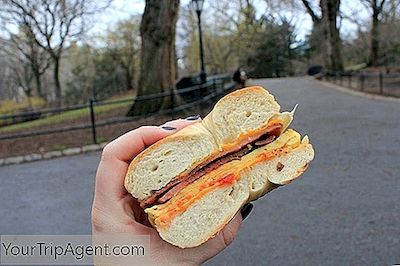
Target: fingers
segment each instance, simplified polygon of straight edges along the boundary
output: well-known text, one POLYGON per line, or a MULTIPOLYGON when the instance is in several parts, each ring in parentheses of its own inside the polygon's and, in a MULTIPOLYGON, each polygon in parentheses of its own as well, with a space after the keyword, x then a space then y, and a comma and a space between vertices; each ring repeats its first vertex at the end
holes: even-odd
POLYGON ((242 221, 242 217, 239 211, 227 225, 226 223, 225 227, 213 238, 212 238, 203 244, 196 248, 196 253, 202 258, 203 262, 213 257, 219 253, 229 245, 231 244, 235 237, 241 225, 242 221))
POLYGON ((240 227, 242 222, 242 218, 241 214, 237 213, 231 221, 225 226, 223 230, 219 232, 215 238, 215 240, 218 240, 218 244, 221 249, 220 250, 220 251, 232 243, 240 227))
POLYGON ((124 187, 124 180, 130 161, 138 154, 147 147, 161 139, 178 131, 186 126, 199 121, 199 119, 193 120, 179 119, 177 120, 171 121, 161 126, 145 126, 131 131, 121 136, 110 143, 104 148, 101 160, 98 169, 96 179, 95 200, 101 195, 104 200, 112 203, 121 199, 126 195, 126 191, 124 187))
POLYGON ((244 219, 249 215, 253 208, 253 204, 249 203, 244 205, 241 209, 223 229, 216 236, 200 246, 199 246, 195 252, 202 258, 202 263, 209 259, 213 257, 219 253, 232 243, 236 236, 244 219))
POLYGON ((224 244, 225 245, 221 246, 221 250, 223 249, 232 243, 241 225, 242 221, 242 217, 240 214, 236 214, 234 218, 227 224, 221 232, 217 235, 221 240, 220 242, 224 244))

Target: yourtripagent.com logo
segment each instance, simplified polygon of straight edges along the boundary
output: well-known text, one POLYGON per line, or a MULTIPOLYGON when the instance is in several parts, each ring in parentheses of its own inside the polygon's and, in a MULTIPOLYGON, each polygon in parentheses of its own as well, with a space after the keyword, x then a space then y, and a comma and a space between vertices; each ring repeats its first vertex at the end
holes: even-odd
POLYGON ((113 264, 128 263, 131 265, 143 265, 149 262, 149 255, 145 252, 150 249, 150 243, 149 236, 131 236, 123 234, 92 235, 46 235, 42 236, 32 235, 5 235, 1 236, 1 249, 0 265, 11 265, 15 264, 24 265, 66 265, 84 265, 96 263, 107 264, 113 264))

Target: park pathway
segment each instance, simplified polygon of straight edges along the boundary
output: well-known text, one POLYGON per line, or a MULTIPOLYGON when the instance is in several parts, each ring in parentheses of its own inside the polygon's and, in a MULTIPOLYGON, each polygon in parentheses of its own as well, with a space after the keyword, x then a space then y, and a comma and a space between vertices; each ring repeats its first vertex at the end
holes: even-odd
MULTIPOLYGON (((265 86, 274 94, 284 110, 291 110, 295 104, 299 104, 292 126, 302 134, 308 134, 315 148, 316 156, 308 171, 299 179, 289 185, 276 190, 257 202, 253 211, 243 224, 241 230, 233 244, 221 254, 207 263, 207 265, 383 265, 400 264, 400 101, 378 100, 348 94, 331 88, 320 82, 299 78, 255 80, 251 83, 265 86)), ((93 153, 0 168, 0 234, 81 234, 90 233, 90 208, 94 181, 95 169, 99 159, 99 153, 93 153)))

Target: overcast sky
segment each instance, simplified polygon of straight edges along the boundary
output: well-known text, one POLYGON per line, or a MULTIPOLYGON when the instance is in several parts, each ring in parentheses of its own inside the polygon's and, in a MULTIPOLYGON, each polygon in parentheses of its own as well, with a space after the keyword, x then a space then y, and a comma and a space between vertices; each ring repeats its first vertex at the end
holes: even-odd
MULTIPOLYGON (((100 34, 109 28, 113 28, 118 21, 125 19, 133 15, 140 15, 143 13, 145 5, 145 0, 113 0, 110 7, 97 16, 94 20, 93 26, 89 32, 89 36, 98 35, 100 34)), ((351 17, 351 18, 364 26, 363 30, 366 30, 370 19, 371 14, 360 2, 360 0, 354 0, 352 1, 342 1, 341 10, 345 16, 351 17)), ((306 35, 309 33, 312 27, 312 22, 310 16, 307 15, 304 10, 296 10, 295 14, 288 12, 281 12, 283 15, 295 19, 292 21, 295 25, 296 29, 297 41, 304 40, 306 35)), ((341 32, 342 38, 346 39, 351 38, 356 36, 357 29, 357 25, 347 19, 343 19, 341 22, 341 32)), ((266 9, 266 5, 264 0, 255 0, 254 3, 259 16, 264 13, 266 9)), ((180 2, 181 6, 187 6, 192 0, 181 0, 180 2)), ((0 37, 7 37, 2 33, 5 33, 0 31, 0 37)), ((210 0, 205 0, 205 9, 210 0)), ((11 26, 14 32, 17 32, 17 28, 11 26)), ((319 2, 315 0, 316 3, 319 2)))
MULTIPOLYGON (((111 5, 110 8, 101 14, 99 19, 96 19, 96 24, 89 33, 97 34, 108 28, 113 26, 118 20, 125 19, 134 14, 139 15, 143 13, 145 5, 145 0, 114 0, 111 5)), ((357 12, 358 20, 363 22, 368 21, 369 13, 360 3, 359 0, 355 0, 351 1, 342 1, 342 12, 349 17, 353 12, 357 12)), ((312 23, 311 18, 300 9, 295 16, 296 32, 298 40, 304 40, 305 35, 309 33, 312 27, 312 23)), ((343 37, 354 36, 357 29, 356 25, 348 20, 344 19, 341 26, 341 32, 343 37)), ((265 2, 266 1, 260 0, 254 2, 259 15, 265 12, 266 7, 265 2)), ((192 0, 181 0, 181 6, 189 4, 192 0)), ((205 0, 205 8, 207 8, 207 0, 205 0)), ((287 16, 294 16, 288 13, 287 16)))

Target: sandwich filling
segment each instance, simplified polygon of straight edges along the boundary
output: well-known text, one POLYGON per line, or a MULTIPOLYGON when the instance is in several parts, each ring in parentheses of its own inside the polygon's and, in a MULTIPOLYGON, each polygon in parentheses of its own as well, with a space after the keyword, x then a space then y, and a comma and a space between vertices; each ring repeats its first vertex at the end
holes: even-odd
POLYGON ((276 157, 289 152, 302 144, 300 135, 296 132, 292 130, 288 130, 276 139, 268 144, 254 149, 249 153, 241 157, 240 161, 234 160, 204 175, 200 178, 187 186, 181 190, 172 198, 168 202, 154 206, 145 210, 149 216, 149 220, 158 227, 168 227, 173 218, 183 212, 189 207, 208 193, 218 188, 234 184, 240 177, 242 172, 247 169, 260 162, 270 160, 276 157))
POLYGON ((283 123, 279 120, 274 120, 267 124, 269 125, 262 132, 258 132, 257 136, 249 137, 240 143, 242 145, 238 145, 236 149, 230 149, 230 151, 226 153, 220 153, 219 156, 212 158, 212 159, 198 165, 189 172, 181 174, 175 178, 165 186, 158 190, 153 192, 150 196, 143 200, 140 204, 142 208, 147 208, 157 204, 162 204, 167 202, 179 192, 187 186, 200 178, 206 174, 229 162, 235 160, 239 160, 244 156, 257 148, 268 144, 274 141, 280 135, 283 128, 283 123))

